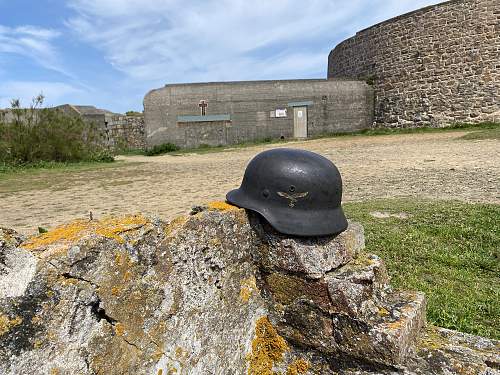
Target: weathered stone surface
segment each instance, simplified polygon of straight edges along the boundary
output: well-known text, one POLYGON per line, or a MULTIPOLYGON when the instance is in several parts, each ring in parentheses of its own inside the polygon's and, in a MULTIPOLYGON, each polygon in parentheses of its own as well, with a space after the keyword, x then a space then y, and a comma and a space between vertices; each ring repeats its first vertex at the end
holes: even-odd
POLYGON ((307 278, 316 279, 323 277, 325 273, 349 262, 356 256, 357 252, 364 248, 364 240, 363 229, 359 224, 350 222, 347 230, 337 236, 331 236, 319 238, 306 238, 286 236, 277 232, 266 223, 260 224, 255 217, 253 218, 254 227, 262 240, 262 245, 259 249, 258 256, 262 267, 269 270, 279 270, 306 275, 307 278))
MULTIPOLYGON (((311 278, 306 273, 277 269, 271 270, 260 262, 264 240, 262 223, 250 223, 245 212, 223 203, 217 203, 168 223, 155 219, 136 216, 90 221, 79 220, 34 238, 24 240, 11 231, 0 231, 0 374, 237 374, 261 375, 334 374, 449 374, 458 369, 470 369, 485 375, 495 374, 498 362, 498 342, 439 330, 434 333, 428 330, 414 346, 424 319, 424 297, 418 293, 391 292, 386 287, 387 277, 381 261, 376 257, 363 254, 319 278, 311 278), (337 284, 346 286, 346 306, 341 306, 337 284), (363 307, 367 300, 377 309, 366 315, 363 307), (363 285, 368 288, 356 293, 353 284, 363 285)), ((311 241, 309 246, 325 248, 325 238, 311 241)), ((340 236, 329 241, 345 243, 345 239, 340 236)))
POLYGON ((425 296, 421 293, 397 292, 389 295, 380 303, 378 319, 366 319, 340 314, 334 315, 333 319, 335 340, 339 347, 340 351, 352 356, 388 365, 402 365, 407 358, 421 329, 425 324, 425 296))
MULTIPOLYGON (((255 267, 251 262, 252 232, 243 211, 233 211, 229 215, 210 210, 199 215, 167 224, 138 217, 95 223, 76 222, 25 243, 16 250, 37 258, 36 271, 32 276, 24 293, 1 299, 0 308, 4 329, 0 337, 0 373, 5 374, 58 372, 63 373, 149 374, 187 369, 192 373, 215 373, 218 368, 237 374, 247 367, 246 355, 252 339, 256 320, 266 314, 255 284, 255 267)), ((1 277, 10 280, 12 271, 1 277)))
POLYGON ((417 374, 466 374, 489 375, 496 375, 500 374, 500 342, 480 337, 436 327, 430 326, 422 333, 417 342, 417 353, 408 366, 408 368, 417 374))
POLYGON ((330 312, 343 313, 351 316, 368 317, 379 313, 378 302, 388 290, 388 276, 384 264, 378 256, 371 254, 360 254, 358 257, 345 266, 333 271, 325 276, 325 282, 328 286, 329 295, 331 299, 331 305, 330 312))

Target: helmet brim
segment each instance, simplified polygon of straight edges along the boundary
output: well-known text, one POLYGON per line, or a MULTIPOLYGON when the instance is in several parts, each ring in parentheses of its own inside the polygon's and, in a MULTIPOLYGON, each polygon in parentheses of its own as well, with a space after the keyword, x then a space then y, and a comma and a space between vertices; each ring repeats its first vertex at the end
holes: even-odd
POLYGON ((272 210, 266 207, 262 207, 262 202, 256 203, 238 188, 227 193, 226 200, 230 203, 239 207, 255 211, 264 217, 274 229, 281 233, 296 236, 327 236, 340 233, 347 229, 348 223, 341 207, 332 209, 310 210, 301 210, 297 208, 287 207, 273 207, 272 210))

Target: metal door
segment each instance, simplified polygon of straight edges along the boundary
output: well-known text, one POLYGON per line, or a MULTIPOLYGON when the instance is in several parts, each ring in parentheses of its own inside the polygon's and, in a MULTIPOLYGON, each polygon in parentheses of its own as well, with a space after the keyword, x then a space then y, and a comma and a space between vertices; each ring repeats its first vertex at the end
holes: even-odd
POLYGON ((297 138, 307 138, 307 107, 294 107, 294 137, 297 138))

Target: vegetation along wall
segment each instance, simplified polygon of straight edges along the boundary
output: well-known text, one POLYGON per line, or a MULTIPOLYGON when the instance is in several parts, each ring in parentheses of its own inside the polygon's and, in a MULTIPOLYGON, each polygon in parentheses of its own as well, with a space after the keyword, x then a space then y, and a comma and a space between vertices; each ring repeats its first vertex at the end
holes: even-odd
POLYGON ((336 46, 329 55, 328 78, 344 77, 364 79, 375 87, 375 120, 377 125, 390 127, 441 126, 456 122, 500 121, 500 0, 453 0, 418 10, 380 23, 360 32, 336 46))

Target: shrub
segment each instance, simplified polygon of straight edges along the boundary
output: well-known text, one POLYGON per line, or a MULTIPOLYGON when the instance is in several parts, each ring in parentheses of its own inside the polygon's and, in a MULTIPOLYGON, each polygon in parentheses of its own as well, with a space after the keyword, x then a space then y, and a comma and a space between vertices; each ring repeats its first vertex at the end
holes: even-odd
POLYGON ((40 108, 43 102, 43 95, 35 97, 29 109, 21 108, 19 100, 12 100, 11 105, 11 115, 8 120, 5 116, 0 121, 0 162, 13 165, 21 165, 34 164, 44 161, 67 162, 92 161, 112 161, 113 157, 104 146, 103 135, 95 124, 86 122, 82 118, 75 116, 69 116, 56 109, 40 108))
POLYGON ((127 117, 128 116, 143 116, 143 114, 144 113, 135 111, 131 110, 133 111, 128 111, 125 113, 127 117))
POLYGON ((159 155, 179 150, 179 148, 177 145, 170 143, 163 143, 165 144, 156 145, 146 151, 145 154, 147 156, 152 156, 159 155))

